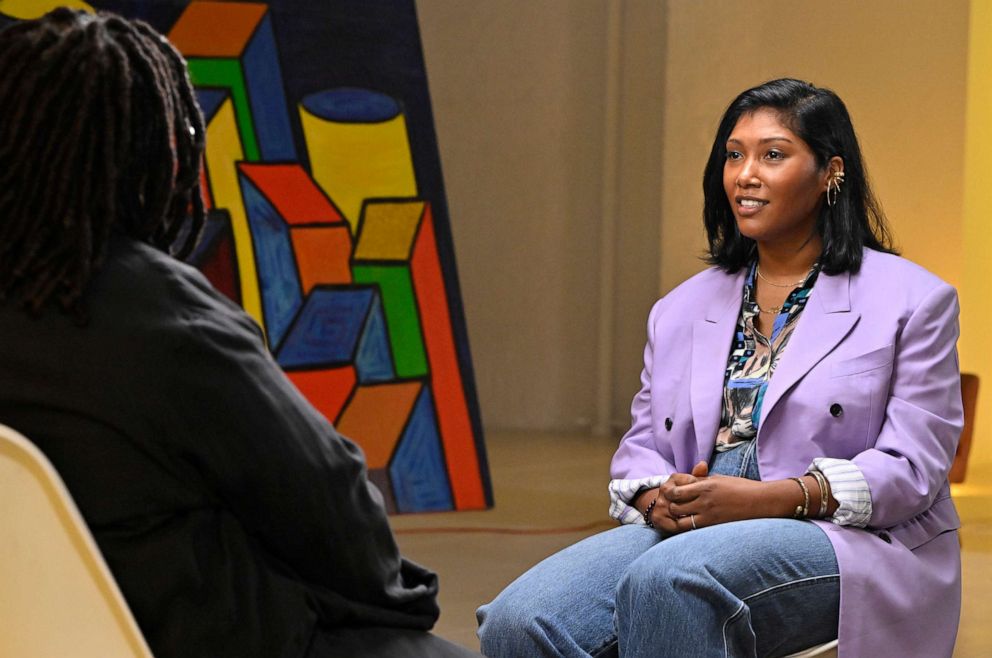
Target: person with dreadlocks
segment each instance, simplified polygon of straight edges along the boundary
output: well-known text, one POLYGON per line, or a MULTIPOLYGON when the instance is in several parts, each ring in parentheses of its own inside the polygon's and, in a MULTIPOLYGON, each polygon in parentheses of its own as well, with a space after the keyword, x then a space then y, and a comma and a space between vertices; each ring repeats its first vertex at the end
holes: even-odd
POLYGON ((30 436, 56 467, 74 497, 153 652, 158 657, 470 655, 428 632, 438 616, 436 575, 399 556, 378 491, 368 481, 360 449, 339 434, 292 386, 267 351, 258 325, 180 259, 193 250, 205 218, 199 181, 205 131, 183 59, 167 40, 143 22, 59 9, 41 18, 12 25, 0 33, 0 334, 0 421, 30 436))

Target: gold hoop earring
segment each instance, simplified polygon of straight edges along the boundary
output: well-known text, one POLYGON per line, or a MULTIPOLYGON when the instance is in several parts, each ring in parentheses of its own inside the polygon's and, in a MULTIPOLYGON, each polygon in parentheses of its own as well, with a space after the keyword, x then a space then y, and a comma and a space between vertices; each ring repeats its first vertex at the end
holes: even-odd
POLYGON ((837 198, 841 190, 841 185, 844 181, 844 171, 837 171, 831 175, 828 181, 828 186, 826 192, 826 198, 828 206, 832 207, 836 204, 837 198))

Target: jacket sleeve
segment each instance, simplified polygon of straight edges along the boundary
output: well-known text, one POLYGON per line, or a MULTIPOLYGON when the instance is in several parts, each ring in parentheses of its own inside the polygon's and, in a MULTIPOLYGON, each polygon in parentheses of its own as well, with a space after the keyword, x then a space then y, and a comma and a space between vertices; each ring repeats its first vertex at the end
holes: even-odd
POLYGON ((890 527, 912 518, 929 509, 946 481, 963 425, 963 414, 960 389, 960 372, 956 348, 959 309, 956 292, 951 286, 943 283, 928 292, 910 316, 897 338, 890 392, 881 429, 873 447, 857 455, 853 460, 868 482, 872 503, 871 527, 890 527))
POLYGON ((655 362, 656 331, 659 317, 665 310, 667 297, 656 302, 649 315, 647 328, 648 336, 644 353, 644 367, 640 375, 641 385, 631 404, 631 426, 621 440, 620 445, 611 462, 611 476, 613 480, 629 480, 657 476, 668 476, 676 472, 673 455, 670 446, 659 445, 655 435, 652 408, 652 379, 655 362))
POLYGON ((192 464, 219 504, 232 511, 246 529, 272 557, 302 579, 359 604, 373 620, 390 625, 429 628, 438 616, 436 575, 401 558, 388 523, 380 492, 367 479, 366 465, 360 447, 344 437, 298 392, 266 349, 260 330, 249 317, 222 299, 204 282, 182 325, 174 352, 177 375, 165 397, 172 404, 177 436, 170 441, 182 447, 181 458, 192 464))

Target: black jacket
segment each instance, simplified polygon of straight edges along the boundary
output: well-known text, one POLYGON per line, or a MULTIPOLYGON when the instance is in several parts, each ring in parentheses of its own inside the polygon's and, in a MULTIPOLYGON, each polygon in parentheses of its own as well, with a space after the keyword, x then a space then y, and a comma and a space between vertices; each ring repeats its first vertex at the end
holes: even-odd
POLYGON ((259 328, 242 310, 215 291, 197 271, 144 244, 116 237, 105 266, 91 283, 86 298, 91 321, 82 327, 52 307, 34 319, 9 301, 0 307, 0 419, 38 444, 62 476, 93 533, 154 654, 159 658, 201 656, 303 656, 319 627, 370 625, 428 629, 438 616, 435 575, 399 556, 378 492, 368 481, 360 449, 343 437, 296 391, 266 350, 259 328))

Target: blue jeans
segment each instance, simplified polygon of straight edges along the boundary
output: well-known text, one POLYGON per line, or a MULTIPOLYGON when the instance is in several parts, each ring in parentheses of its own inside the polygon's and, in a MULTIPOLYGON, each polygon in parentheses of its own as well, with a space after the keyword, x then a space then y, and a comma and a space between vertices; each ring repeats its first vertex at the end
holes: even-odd
MULTIPOLYGON (((623 526, 592 536, 549 557, 512 582, 495 600, 477 611, 482 652, 489 657, 584 656, 618 656, 625 657, 783 656, 836 638, 839 609, 839 575, 834 551, 824 532, 811 522, 788 519, 758 519, 721 524, 668 537, 643 525, 623 526)), ((752 441, 733 450, 714 454, 710 472, 759 479, 752 441)))

